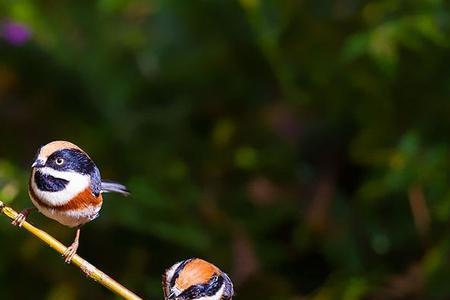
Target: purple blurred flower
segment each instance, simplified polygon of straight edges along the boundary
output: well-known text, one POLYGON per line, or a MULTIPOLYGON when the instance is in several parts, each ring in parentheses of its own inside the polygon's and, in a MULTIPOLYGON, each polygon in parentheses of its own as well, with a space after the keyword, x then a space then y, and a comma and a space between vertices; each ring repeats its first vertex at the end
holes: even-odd
POLYGON ((22 45, 28 41, 31 35, 31 33, 29 29, 26 25, 19 23, 10 21, 6 21, 1 24, 1 35, 5 41, 15 46, 19 46, 22 45))

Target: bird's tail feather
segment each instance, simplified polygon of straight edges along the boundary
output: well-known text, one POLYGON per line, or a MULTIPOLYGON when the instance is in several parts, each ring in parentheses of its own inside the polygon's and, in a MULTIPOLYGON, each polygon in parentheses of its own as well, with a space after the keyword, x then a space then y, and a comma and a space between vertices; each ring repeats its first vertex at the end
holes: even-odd
POLYGON ((102 181, 101 186, 102 193, 103 192, 114 192, 122 194, 126 196, 127 196, 131 193, 130 192, 127 188, 127 187, 119 183, 111 181, 102 181))

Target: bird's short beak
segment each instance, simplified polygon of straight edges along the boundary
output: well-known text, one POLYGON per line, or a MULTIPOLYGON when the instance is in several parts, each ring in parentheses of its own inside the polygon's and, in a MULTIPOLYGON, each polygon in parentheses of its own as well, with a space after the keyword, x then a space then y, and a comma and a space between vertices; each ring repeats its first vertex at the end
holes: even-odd
POLYGON ((31 166, 33 168, 39 168, 44 167, 45 163, 44 161, 40 159, 36 159, 31 166))

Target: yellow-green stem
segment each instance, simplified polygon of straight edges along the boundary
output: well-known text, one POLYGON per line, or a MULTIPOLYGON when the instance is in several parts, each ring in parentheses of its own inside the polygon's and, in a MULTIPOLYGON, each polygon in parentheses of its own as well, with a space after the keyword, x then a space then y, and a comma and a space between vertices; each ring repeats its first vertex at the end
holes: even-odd
MULTIPOLYGON (((107 275, 76 254, 73 258, 71 263, 78 267, 89 277, 125 299, 136 300, 143 300, 138 296, 130 291, 107 275)), ((26 230, 41 240, 62 255, 66 251, 67 247, 54 238, 52 236, 30 224, 29 222, 25 221, 21 227, 26 230)), ((0 212, 13 220, 17 217, 18 213, 13 209, 5 205, 0 200, 0 212)))

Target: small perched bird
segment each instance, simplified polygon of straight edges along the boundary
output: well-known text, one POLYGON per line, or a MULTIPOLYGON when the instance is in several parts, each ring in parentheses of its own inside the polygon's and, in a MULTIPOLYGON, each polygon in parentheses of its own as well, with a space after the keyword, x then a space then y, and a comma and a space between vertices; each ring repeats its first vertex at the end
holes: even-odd
POLYGON ((229 276, 214 265, 204 260, 196 258, 191 258, 177 263, 165 271, 163 278, 163 290, 165 300, 231 300, 234 294, 233 285, 229 276))
MULTIPOLYGON (((74 144, 66 141, 53 141, 44 146, 40 147, 33 163, 29 183, 29 195, 35 207, 44 215, 64 225, 77 228, 75 240, 63 255, 66 262, 70 263, 78 248, 79 244, 80 229, 82 225, 94 219, 98 216, 103 201, 102 194, 106 192, 116 192, 126 196, 130 194, 125 186, 118 183, 101 180, 99 169, 88 155, 80 148, 74 144)), ((22 211, 13 222, 14 225, 21 226, 33 208, 29 208, 22 211)))

